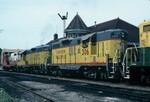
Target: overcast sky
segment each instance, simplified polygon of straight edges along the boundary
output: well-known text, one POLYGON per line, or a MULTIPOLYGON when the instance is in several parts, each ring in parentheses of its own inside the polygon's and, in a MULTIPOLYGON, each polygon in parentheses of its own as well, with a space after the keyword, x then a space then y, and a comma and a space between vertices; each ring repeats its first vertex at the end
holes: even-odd
POLYGON ((0 0, 0 48, 21 49, 27 49, 34 47, 38 45, 44 44, 48 42, 53 39, 53 34, 58 33, 59 37, 63 37, 63 23, 62 21, 57 14, 58 12, 62 15, 65 15, 67 11, 69 13, 68 18, 66 24, 66 28, 70 22, 77 13, 78 11, 78 13, 83 20, 87 26, 89 26, 93 25, 95 20, 98 23, 100 23, 117 18, 119 17, 119 18, 132 24, 136 26, 138 26, 141 21, 146 20, 150 20, 150 0, 0 0))

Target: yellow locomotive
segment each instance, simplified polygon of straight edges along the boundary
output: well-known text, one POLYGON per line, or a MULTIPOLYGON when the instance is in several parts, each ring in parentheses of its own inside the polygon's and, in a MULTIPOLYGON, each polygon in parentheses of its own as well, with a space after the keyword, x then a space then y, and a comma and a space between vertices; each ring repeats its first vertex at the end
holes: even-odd
POLYGON ((40 46, 33 48, 29 50, 25 50, 25 51, 21 53, 21 60, 17 63, 18 67, 18 70, 21 71, 29 72, 38 73, 47 73, 47 68, 45 67, 51 63, 51 46, 47 45, 43 45, 41 46, 40 46))
POLYGON ((64 75, 69 75, 67 74, 74 75, 80 75, 84 77, 97 78, 103 79, 112 78, 121 78, 122 76, 122 72, 121 74, 122 69, 121 64, 124 53, 127 47, 127 33, 125 30, 117 29, 111 29, 113 30, 108 30, 100 32, 96 32, 91 34, 86 35, 82 37, 73 38, 63 39, 58 42, 52 44, 52 68, 55 74, 56 73, 58 72, 64 75))
POLYGON ((146 47, 150 46, 150 21, 146 21, 142 22, 139 26, 140 30, 140 47, 146 47))

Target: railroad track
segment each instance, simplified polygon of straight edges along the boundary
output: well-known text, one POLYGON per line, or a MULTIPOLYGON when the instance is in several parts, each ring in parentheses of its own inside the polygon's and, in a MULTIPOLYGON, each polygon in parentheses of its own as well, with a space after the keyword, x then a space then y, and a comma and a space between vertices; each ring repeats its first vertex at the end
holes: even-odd
MULTIPOLYGON (((31 77, 32 75, 32 77, 36 77, 44 79, 48 81, 48 80, 52 80, 56 83, 61 84, 63 84, 69 87, 71 84, 73 87, 80 88, 87 90, 93 90, 97 92, 104 93, 116 94, 120 96, 131 97, 136 99, 143 100, 147 102, 150 101, 150 94, 149 96, 150 90, 148 91, 141 90, 137 89, 132 89, 132 86, 131 88, 119 87, 113 86, 113 87, 110 85, 105 85, 98 82, 96 82, 85 80, 74 79, 68 78, 55 77, 45 76, 37 75, 25 74, 23 75, 27 75, 31 77)), ((53 102, 52 100, 51 102, 53 102)))
POLYGON ((32 93, 32 94, 37 96, 41 98, 42 100, 43 98, 43 102, 55 102, 55 100, 51 99, 48 98, 44 96, 33 91, 31 89, 24 86, 20 84, 15 83, 12 81, 8 80, 4 78, 0 78, 0 80, 8 84, 11 84, 16 86, 22 89, 32 93))
MULTIPOLYGON (((120 95, 120 96, 131 97, 135 99, 144 100, 146 102, 150 102, 150 94, 149 96, 150 91, 144 91, 132 89, 121 88, 115 87, 106 86, 93 84, 91 83, 92 84, 86 83, 84 82, 83 84, 81 80, 80 82, 75 83, 77 84, 73 84, 71 85, 77 88, 82 88, 87 90, 87 89, 96 91, 102 93, 108 93, 120 95)), ((57 81, 57 83, 61 83, 62 85, 62 83, 69 86, 71 84, 69 84, 63 80, 62 81, 60 77, 59 80, 61 81, 57 81)), ((67 78, 67 81, 71 81, 73 80, 68 80, 67 78)))
MULTIPOLYGON (((89 89, 101 92, 102 93, 106 92, 107 93, 117 94, 122 96, 131 97, 138 98, 139 99, 143 99, 149 101, 150 101, 150 95, 148 97, 147 95, 145 96, 146 95, 137 94, 136 95, 135 90, 127 89, 121 89, 121 92, 120 89, 116 88, 112 87, 114 88, 105 88, 107 87, 99 88, 84 86, 80 86, 83 88, 89 89)), ((149 94, 148 92, 145 93, 149 94)), ((75 87, 77 87, 76 85, 75 87)))

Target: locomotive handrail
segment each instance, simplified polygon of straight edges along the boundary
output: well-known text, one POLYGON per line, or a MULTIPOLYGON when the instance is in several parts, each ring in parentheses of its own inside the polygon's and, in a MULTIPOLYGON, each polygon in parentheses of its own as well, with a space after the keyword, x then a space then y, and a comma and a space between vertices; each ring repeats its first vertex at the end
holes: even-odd
POLYGON ((125 77, 127 73, 125 72, 129 72, 128 67, 129 69, 128 64, 128 50, 131 48, 127 48, 124 55, 123 60, 121 64, 122 64, 122 69, 123 67, 122 72, 125 77))
POLYGON ((138 51, 137 47, 135 43, 133 43, 137 52, 138 52, 138 51))
POLYGON ((115 52, 115 56, 113 58, 113 63, 117 63, 115 60, 117 56, 117 51, 118 53, 117 49, 115 52))
POLYGON ((48 60, 49 56, 47 56, 46 58, 45 56, 44 67, 46 68, 49 63, 48 64, 48 60))
MULTIPOLYGON (((125 71, 125 60, 127 57, 127 50, 129 49, 126 49, 123 59, 122 63, 123 69, 123 74, 125 71)), ((126 64, 126 66, 127 66, 127 65, 126 64)))
POLYGON ((113 58, 113 67, 112 68, 114 73, 115 63, 118 63, 115 61, 117 54, 117 49, 115 52, 115 56, 113 58))

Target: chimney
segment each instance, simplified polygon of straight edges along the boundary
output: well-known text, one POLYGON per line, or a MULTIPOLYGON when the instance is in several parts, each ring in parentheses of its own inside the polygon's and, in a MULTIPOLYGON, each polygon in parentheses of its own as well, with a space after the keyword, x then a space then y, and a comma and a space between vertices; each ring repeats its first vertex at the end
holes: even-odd
POLYGON ((57 40, 58 38, 58 34, 55 33, 54 36, 54 40, 57 40))
POLYGON ((95 24, 95 28, 96 26, 96 21, 94 22, 95 24))

